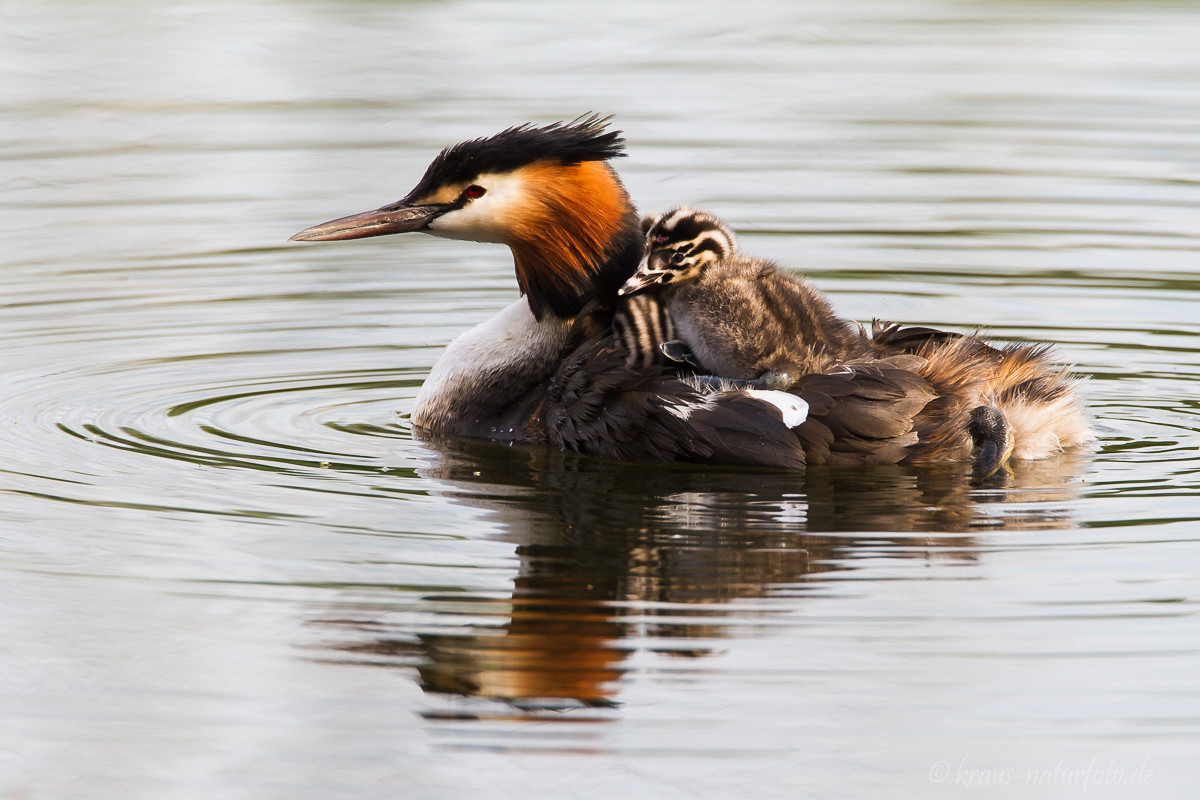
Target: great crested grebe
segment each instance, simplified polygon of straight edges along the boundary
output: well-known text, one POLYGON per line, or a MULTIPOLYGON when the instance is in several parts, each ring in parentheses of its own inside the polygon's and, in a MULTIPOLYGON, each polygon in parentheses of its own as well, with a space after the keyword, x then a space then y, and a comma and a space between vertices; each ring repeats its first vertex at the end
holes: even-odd
POLYGON ((416 231, 442 237, 506 244, 512 251, 522 298, 453 341, 435 364, 417 396, 411 418, 418 428, 447 435, 513 442, 545 443, 624 460, 676 460, 798 468, 805 466, 805 452, 791 429, 807 417, 807 405, 796 395, 727 384, 718 386, 688 382, 668 371, 628 369, 616 339, 595 333, 611 327, 606 308, 641 259, 642 237, 637 211, 608 160, 624 155, 620 132, 607 130, 607 119, 592 116, 541 127, 523 124, 495 135, 449 146, 436 156, 415 188, 398 203, 313 226, 290 238, 296 241, 340 240, 416 231))
MULTIPOLYGON (((298 241, 338 240, 416 231, 443 237, 505 244, 511 249, 522 298, 449 344, 417 396, 411 420, 420 428, 456 436, 543 443, 625 460, 685 460, 798 468, 808 463, 875 463, 947 461, 970 458, 976 389, 1007 369, 1002 353, 973 338, 924 329, 886 328, 874 339, 869 356, 798 377, 789 393, 765 388, 753 382, 682 376, 669 364, 637 364, 612 319, 654 304, 636 296, 623 303, 617 291, 634 273, 643 255, 643 231, 635 207, 608 160, 624 155, 620 132, 607 130, 608 119, 593 116, 542 127, 523 125, 443 149, 411 192, 397 203, 314 226, 291 237, 298 241)), ((1040 458, 1079 437, 1051 441, 1052 434, 1039 446, 1016 451, 1019 457, 1040 458)), ((1021 361, 1031 382, 1044 379, 1046 362, 1040 349, 1021 361)), ((1051 410, 1075 409, 1074 395, 1065 388, 1051 410)))

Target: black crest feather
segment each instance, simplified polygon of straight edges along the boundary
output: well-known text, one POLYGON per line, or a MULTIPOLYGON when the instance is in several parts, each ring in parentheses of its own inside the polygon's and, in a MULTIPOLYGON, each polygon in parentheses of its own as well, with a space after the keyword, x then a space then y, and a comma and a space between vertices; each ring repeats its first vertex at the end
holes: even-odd
POLYGON ((509 128, 492 136, 466 141, 447 147, 435 158, 418 184, 403 202, 413 202, 442 185, 468 182, 485 173, 506 173, 537 162, 551 161, 567 165, 593 161, 604 161, 625 155, 622 131, 606 129, 612 118, 589 114, 568 122, 558 122, 538 128, 529 123, 509 128))

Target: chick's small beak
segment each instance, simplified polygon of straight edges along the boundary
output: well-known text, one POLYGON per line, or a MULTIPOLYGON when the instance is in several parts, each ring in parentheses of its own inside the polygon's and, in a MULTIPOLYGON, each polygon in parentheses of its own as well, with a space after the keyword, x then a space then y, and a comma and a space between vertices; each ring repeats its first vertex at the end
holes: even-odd
POLYGON ((403 201, 377 209, 348 216, 310 227, 290 237, 289 241, 323 241, 355 239, 422 230, 434 219, 455 207, 450 204, 405 205, 403 201))
POLYGON ((662 268, 663 264, 662 260, 649 255, 642 259, 636 272, 622 285, 618 291, 619 296, 632 294, 657 284, 669 282, 670 271, 662 268))

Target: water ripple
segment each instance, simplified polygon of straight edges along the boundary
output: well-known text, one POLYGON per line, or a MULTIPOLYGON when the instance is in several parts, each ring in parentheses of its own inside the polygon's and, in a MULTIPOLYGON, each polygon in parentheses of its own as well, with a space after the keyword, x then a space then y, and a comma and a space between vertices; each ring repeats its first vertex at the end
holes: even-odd
POLYGON ((1200 448, 1196 241, 1200 17, 1189 3, 794 2, 728 5, 487 3, 211 3, 132 11, 128 4, 27 4, 0 29, 5 236, 0 301, 4 385, 0 395, 0 583, 7 729, 0 754, 0 794, 72 796, 97 785, 123 796, 355 797, 421 793, 487 797, 510 785, 532 797, 694 794, 865 797, 928 794, 932 763, 1024 768, 1111 760, 1129 773, 1151 755, 1157 796, 1194 783, 1197 653, 1194 630, 1200 448), (845 315, 984 331, 1000 341, 1050 341, 1081 376, 1099 435, 1094 447, 1016 469, 1010 482, 973 488, 959 469, 812 470, 809 475, 607 463, 542 449, 420 439, 404 416, 440 350, 516 296, 505 249, 412 236, 303 247, 284 244, 299 227, 401 198, 440 146, 526 120, 550 121, 590 109, 616 112, 631 147, 620 174, 645 212, 697 203, 730 219, 746 249, 808 274, 845 315))

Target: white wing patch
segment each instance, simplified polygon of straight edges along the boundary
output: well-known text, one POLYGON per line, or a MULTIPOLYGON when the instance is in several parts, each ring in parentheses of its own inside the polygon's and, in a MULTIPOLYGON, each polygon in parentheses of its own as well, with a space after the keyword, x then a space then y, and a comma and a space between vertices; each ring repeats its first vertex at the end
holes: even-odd
POLYGON ((778 408, 782 415, 784 423, 790 428, 794 428, 802 424, 807 418, 809 410, 809 404, 799 397, 783 391, 769 390, 747 389, 746 394, 756 399, 761 400, 778 408))

